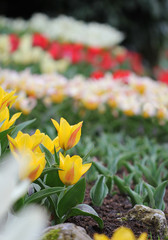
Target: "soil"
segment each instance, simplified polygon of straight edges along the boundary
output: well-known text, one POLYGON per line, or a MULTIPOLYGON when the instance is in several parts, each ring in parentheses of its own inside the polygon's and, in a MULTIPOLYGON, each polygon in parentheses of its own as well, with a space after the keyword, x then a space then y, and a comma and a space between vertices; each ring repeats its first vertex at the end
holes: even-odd
MULTIPOLYGON (((84 228, 89 236, 93 238, 94 233, 102 233, 111 238, 112 235, 115 229, 121 226, 124 226, 132 229, 137 238, 142 232, 146 232, 148 233, 148 237, 152 235, 152 240, 158 240, 158 237, 155 231, 154 227, 148 227, 144 224, 143 223, 138 221, 125 220, 120 220, 121 217, 132 208, 132 203, 128 200, 127 196, 122 195, 118 192, 117 194, 112 197, 108 195, 105 199, 102 206, 100 207, 93 206, 92 202, 91 201, 89 193, 90 191, 90 187, 88 186, 86 190, 85 198, 84 203, 88 204, 93 207, 100 217, 103 219, 104 223, 104 229, 100 230, 97 223, 90 217, 78 216, 69 218, 68 221, 84 228)), ((165 200, 166 206, 165 213, 168 223, 168 206, 167 208, 168 200, 168 191, 167 189, 165 196, 165 200)))

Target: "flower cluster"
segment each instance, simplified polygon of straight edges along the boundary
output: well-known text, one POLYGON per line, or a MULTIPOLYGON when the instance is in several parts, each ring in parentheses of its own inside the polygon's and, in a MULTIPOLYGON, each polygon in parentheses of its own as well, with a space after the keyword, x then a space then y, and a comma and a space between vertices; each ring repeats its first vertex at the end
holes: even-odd
POLYGON ((21 114, 22 113, 17 113, 12 116, 12 118, 10 118, 10 114, 8 106, 11 107, 14 103, 17 97, 18 96, 14 96, 15 91, 11 91, 10 93, 4 91, 2 87, 0 87, 0 132, 4 131, 10 128, 20 116, 21 114))
MULTIPOLYGON (((82 122, 75 125, 71 126, 69 124, 65 119, 61 118, 60 125, 53 118, 52 121, 58 132, 58 136, 52 141, 49 136, 41 133, 39 129, 32 135, 26 134, 19 131, 17 135, 14 139, 8 135, 9 145, 10 143, 10 148, 13 154, 21 166, 20 177, 22 179, 28 178, 32 181, 36 180, 41 174, 45 167, 46 162, 45 158, 45 154, 40 150, 40 144, 42 144, 53 154, 55 149, 57 153, 62 147, 65 154, 65 152, 76 145, 80 139, 81 133, 82 122), (24 158, 24 163, 22 162, 24 158)), ((91 167, 91 163, 86 164, 82 165, 82 159, 76 155, 72 157, 68 155, 64 155, 60 152, 59 156, 60 158, 60 165, 59 176, 61 181, 66 185, 71 185, 75 184, 86 171, 91 167)))
MULTIPOLYGON (((7 35, 3 34, 0 35, 0 62, 7 66, 12 63, 13 64, 22 65, 39 64, 41 72, 53 72, 57 71, 62 72, 66 71, 70 64, 86 63, 92 66, 93 70, 97 72, 97 68, 103 72, 108 70, 111 71, 119 68, 126 65, 131 69, 137 73, 141 75, 144 71, 142 64, 141 57, 138 53, 134 52, 130 52, 123 47, 116 46, 111 49, 105 49, 98 47, 87 47, 80 43, 65 43, 54 40, 54 42, 42 34, 36 33, 32 35, 26 34, 20 37, 16 34, 11 34, 7 35)), ((92 75, 97 76, 94 71, 92 75)))
POLYGON ((75 20, 74 18, 65 16, 60 16, 56 18, 51 19, 46 16, 48 15, 40 14, 34 14, 31 19, 27 21, 22 19, 16 19, 16 20, 3 17, 0 18, 0 24, 2 31, 5 27, 7 29, 11 29, 12 32, 23 32, 28 31, 40 32, 44 34, 48 37, 54 39, 62 39, 69 42, 79 42, 89 46, 102 47, 110 47, 115 45, 119 43, 123 40, 124 36, 121 32, 112 27, 108 25, 95 23, 86 23, 82 21, 75 20))
POLYGON ((36 99, 40 99, 47 105, 54 103, 61 103, 66 98, 72 98, 79 108, 83 107, 89 110, 98 110, 101 112, 105 111, 107 105, 112 109, 112 115, 114 110, 117 117, 117 112, 122 112, 128 116, 141 116, 145 118, 156 117, 159 119, 168 119, 168 114, 167 110, 168 106, 168 102, 167 98, 168 90, 167 86, 163 83, 154 81, 147 77, 139 77, 128 71, 118 71, 113 74, 107 73, 105 76, 98 79, 93 77, 89 79, 86 79, 81 76, 77 76, 69 81, 63 76, 57 74, 43 75, 33 75, 26 71, 24 72, 18 73, 14 71, 6 70, 0 70, 0 82, 5 89, 12 89, 16 88, 18 93, 18 100, 15 105, 16 109, 21 109, 24 113, 28 113, 36 106, 36 99))

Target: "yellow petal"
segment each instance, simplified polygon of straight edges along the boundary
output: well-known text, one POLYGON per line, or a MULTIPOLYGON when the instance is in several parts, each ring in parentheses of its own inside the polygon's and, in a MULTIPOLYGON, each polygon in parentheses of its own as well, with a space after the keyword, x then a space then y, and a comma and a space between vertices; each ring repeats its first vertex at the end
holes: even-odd
POLYGON ((138 239, 139 240, 147 240, 147 233, 142 233, 138 239))
MULTIPOLYGON (((59 137, 57 137, 53 140, 53 144, 56 150, 57 153, 60 149, 61 149, 59 145, 59 137)), ((53 152, 54 154, 54 149, 53 152)))
POLYGON ((119 227, 114 233, 111 239, 112 240, 136 240, 136 239, 132 231, 131 230, 131 229, 124 227, 119 227))
POLYGON ((9 142, 10 148, 12 152, 15 151, 16 151, 17 147, 18 147, 16 142, 15 139, 11 138, 8 134, 7 137, 9 142))
POLYGON ((71 128, 68 122, 63 118, 61 118, 60 122, 59 133, 58 131, 59 143, 60 147, 65 150, 67 150, 70 148, 67 148, 67 143, 69 139, 71 131, 71 128))
MULTIPOLYGON (((94 236, 94 240, 109 240, 109 238, 103 234, 99 234, 95 233, 94 236)), ((120 240, 119 238, 118 240, 120 240)))
POLYGON ((81 122, 71 127, 71 133, 69 139, 67 143, 67 148, 69 149, 76 145, 79 141, 81 136, 81 131, 82 123, 84 122, 81 122))
POLYGON ((59 125, 57 121, 53 119, 51 119, 51 120, 57 131, 58 133, 59 131, 59 125))
POLYGON ((22 113, 21 112, 19 113, 14 114, 10 120, 9 120, 8 124, 8 128, 11 127, 20 116, 22 113))
POLYGON ((89 169, 91 167, 92 163, 88 163, 83 165, 82 166, 82 175, 86 173, 89 169))

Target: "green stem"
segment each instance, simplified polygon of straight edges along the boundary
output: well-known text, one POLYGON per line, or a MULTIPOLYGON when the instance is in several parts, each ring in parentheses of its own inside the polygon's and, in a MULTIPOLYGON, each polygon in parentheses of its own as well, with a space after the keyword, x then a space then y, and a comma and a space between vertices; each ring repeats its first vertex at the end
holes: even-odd
MULTIPOLYGON (((60 221, 57 215, 54 203, 52 198, 51 197, 47 197, 51 207, 50 211, 51 210, 52 213, 53 211, 55 223, 58 223, 60 221)), ((40 179, 36 179, 35 183, 36 183, 42 188, 40 189, 45 189, 48 187, 44 185, 43 182, 40 181, 40 179)))
POLYGON ((64 149, 64 153, 63 154, 65 158, 66 155, 66 151, 64 149))

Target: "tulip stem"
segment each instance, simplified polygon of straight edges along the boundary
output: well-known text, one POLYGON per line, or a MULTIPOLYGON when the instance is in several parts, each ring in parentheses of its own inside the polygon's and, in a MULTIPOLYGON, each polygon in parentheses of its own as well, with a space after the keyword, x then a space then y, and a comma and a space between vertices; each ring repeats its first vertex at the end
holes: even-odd
POLYGON ((65 158, 66 152, 65 150, 63 154, 64 156, 65 158))

